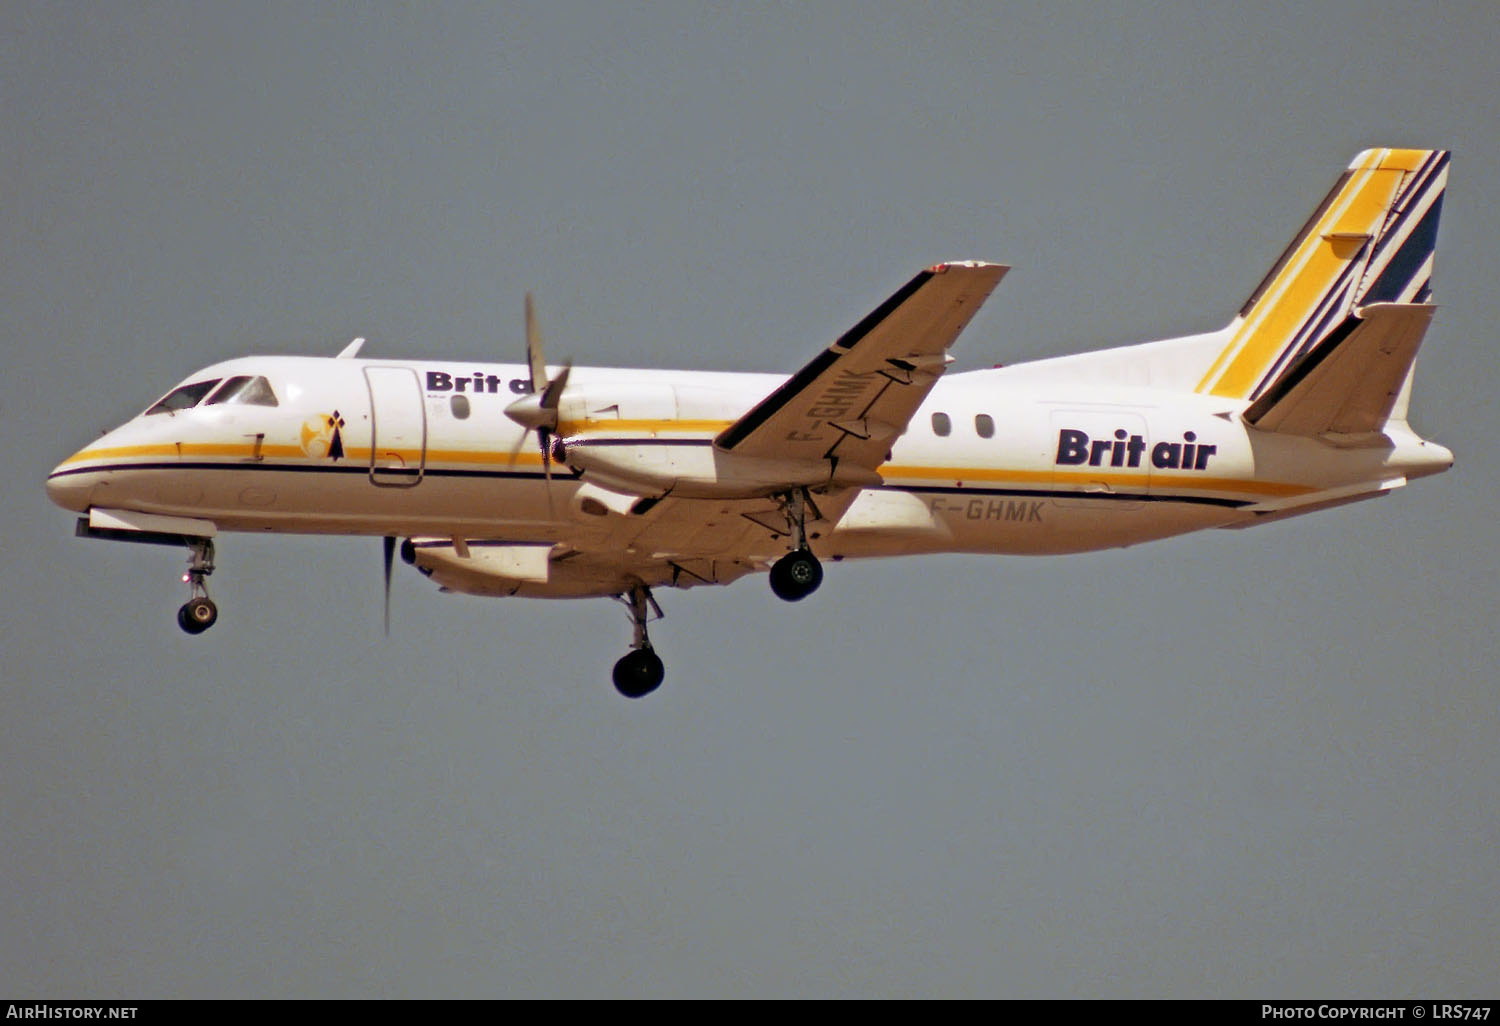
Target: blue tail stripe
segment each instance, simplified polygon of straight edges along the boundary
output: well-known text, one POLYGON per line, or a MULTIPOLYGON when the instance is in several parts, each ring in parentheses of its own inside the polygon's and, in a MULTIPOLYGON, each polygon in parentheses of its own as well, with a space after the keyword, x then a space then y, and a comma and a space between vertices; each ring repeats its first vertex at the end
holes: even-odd
POLYGON ((1399 301, 1402 293, 1434 251, 1443 198, 1439 194, 1406 240, 1402 244, 1380 276, 1365 292, 1361 299, 1361 303, 1388 302, 1399 301))
POLYGON ((1393 206, 1398 213, 1395 218, 1382 232, 1373 255, 1375 261, 1401 236, 1403 227, 1409 218, 1423 206, 1418 198, 1446 168, 1448 163, 1448 154, 1443 152, 1429 161, 1413 176, 1413 180, 1399 195, 1393 206))

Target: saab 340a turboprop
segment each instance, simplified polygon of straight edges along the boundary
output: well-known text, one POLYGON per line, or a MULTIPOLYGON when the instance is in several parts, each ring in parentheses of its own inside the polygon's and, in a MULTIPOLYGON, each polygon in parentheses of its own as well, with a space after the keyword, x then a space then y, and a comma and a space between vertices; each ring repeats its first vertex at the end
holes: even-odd
POLYGON ((205 587, 218 531, 270 531, 384 536, 387 612, 394 551, 449 592, 560 598, 614 596, 627 605, 635 627, 632 648, 614 667, 614 684, 630 698, 654 691, 665 671, 648 638, 647 622, 661 615, 653 589, 727 583, 767 569, 776 595, 795 602, 819 587, 824 560, 937 552, 1053 554, 1122 546, 1211 527, 1244 527, 1382 494, 1451 465, 1453 454, 1407 427, 1413 361, 1432 315, 1430 277, 1449 159, 1445 151, 1373 149, 1359 155, 1234 319, 1218 332, 945 376, 951 346, 1007 270, 987 262, 942 263, 923 271, 790 378, 771 375, 547 367, 527 301, 527 365, 357 359, 358 341, 334 358, 246 357, 195 372, 140 415, 63 461, 47 480, 51 499, 82 516, 79 535, 187 546, 189 600, 177 614, 182 629, 196 635, 218 618, 205 587))

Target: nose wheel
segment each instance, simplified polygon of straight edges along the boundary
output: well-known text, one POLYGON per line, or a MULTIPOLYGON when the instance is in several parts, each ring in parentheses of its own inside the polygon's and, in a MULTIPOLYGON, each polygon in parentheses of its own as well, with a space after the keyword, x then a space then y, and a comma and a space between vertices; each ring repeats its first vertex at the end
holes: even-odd
POLYGON ((178 609, 177 620, 182 630, 191 635, 200 634, 215 624, 218 616, 217 607, 207 594, 205 578, 214 571, 212 539, 190 539, 189 569, 182 579, 189 585, 190 596, 188 601, 178 609))
POLYGON ((662 618, 663 614, 645 584, 636 584, 627 595, 617 597, 630 608, 634 629, 634 638, 631 650, 614 665, 613 681, 616 688, 625 698, 638 699, 655 691, 664 680, 664 664, 654 651, 649 640, 647 626, 653 612, 656 619, 662 618))
POLYGON ((216 622, 218 613, 216 606, 206 595, 192 599, 179 608, 177 616, 179 625, 186 633, 196 635, 206 630, 216 622))

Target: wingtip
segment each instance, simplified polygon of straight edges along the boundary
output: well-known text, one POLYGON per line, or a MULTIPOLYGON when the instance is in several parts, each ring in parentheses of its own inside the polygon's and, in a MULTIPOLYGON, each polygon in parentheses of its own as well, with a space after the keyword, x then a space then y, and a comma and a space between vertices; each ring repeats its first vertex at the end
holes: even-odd
POLYGON ((969 269, 983 269, 992 268, 1004 271, 1009 269, 1008 265, 988 261, 976 260, 956 260, 940 262, 931 266, 927 270, 931 273, 938 274, 945 273, 954 268, 969 269))

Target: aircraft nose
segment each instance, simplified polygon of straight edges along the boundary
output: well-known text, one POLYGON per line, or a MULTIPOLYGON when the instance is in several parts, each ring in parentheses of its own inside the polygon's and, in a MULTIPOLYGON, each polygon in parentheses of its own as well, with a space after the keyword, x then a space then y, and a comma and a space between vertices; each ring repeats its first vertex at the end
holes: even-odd
POLYGON ((71 472, 69 462, 65 462, 52 471, 46 483, 47 494, 51 501, 65 509, 80 512, 86 511, 89 504, 89 495, 92 490, 92 484, 87 479, 88 475, 71 472))

